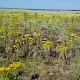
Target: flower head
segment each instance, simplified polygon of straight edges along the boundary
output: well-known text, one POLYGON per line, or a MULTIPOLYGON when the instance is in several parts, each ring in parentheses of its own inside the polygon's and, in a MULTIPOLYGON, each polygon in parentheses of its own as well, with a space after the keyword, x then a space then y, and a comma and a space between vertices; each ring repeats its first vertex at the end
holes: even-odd
POLYGON ((76 38, 76 34, 75 33, 71 33, 70 36, 72 38, 76 38))
POLYGON ((30 34, 25 34, 24 37, 26 38, 30 37, 30 34))

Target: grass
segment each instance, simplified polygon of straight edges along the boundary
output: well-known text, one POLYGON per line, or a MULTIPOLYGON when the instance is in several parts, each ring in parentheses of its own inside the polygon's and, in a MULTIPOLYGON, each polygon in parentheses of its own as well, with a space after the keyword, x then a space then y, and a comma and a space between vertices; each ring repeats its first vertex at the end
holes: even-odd
POLYGON ((14 11, 6 9, 0 9, 0 80, 33 80, 33 78, 39 80, 79 80, 80 78, 80 59, 79 61, 80 55, 80 16, 79 11, 41 11, 23 10, 14 10, 14 11), (8 72, 5 71, 9 70, 8 71, 8 72), (12 67, 9 66, 11 65, 12 67), (15 71, 14 69, 15 67, 15 71))

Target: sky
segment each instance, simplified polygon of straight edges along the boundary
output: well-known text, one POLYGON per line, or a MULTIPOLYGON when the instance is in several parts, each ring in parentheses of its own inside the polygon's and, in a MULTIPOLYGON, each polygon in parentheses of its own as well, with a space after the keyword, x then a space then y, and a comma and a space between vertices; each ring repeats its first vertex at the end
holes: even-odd
POLYGON ((75 9, 79 10, 80 8, 80 0, 0 0, 0 7, 11 8, 21 8, 34 9, 66 9, 71 10, 75 9))

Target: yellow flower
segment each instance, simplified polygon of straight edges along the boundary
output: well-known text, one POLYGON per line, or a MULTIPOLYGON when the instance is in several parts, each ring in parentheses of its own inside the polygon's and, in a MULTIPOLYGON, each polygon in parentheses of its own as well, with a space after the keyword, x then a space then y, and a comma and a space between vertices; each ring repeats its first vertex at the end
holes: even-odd
POLYGON ((1 73, 2 72, 6 71, 6 68, 2 67, 0 69, 1 73))
POLYGON ((7 33, 7 36, 10 36, 14 33, 11 31, 7 33))
POLYGON ((68 28, 68 30, 72 30, 74 28, 74 24, 70 24, 68 28))
POLYGON ((72 38, 76 38, 76 34, 75 33, 71 33, 70 36, 72 38))
POLYGON ((69 40, 68 43, 68 44, 72 44, 73 42, 73 40, 69 40))
POLYGON ((25 34, 24 36, 25 38, 30 37, 30 34, 25 34))
POLYGON ((0 72, 5 72, 10 70, 9 66, 8 68, 2 67, 0 68, 0 72))
POLYGON ((49 41, 46 41, 46 45, 47 44, 49 45, 53 43, 49 41))
POLYGON ((20 30, 16 30, 16 34, 20 34, 20 30))
POLYGON ((69 28, 70 27, 72 30, 74 28, 74 24, 70 24, 69 28))
POLYGON ((53 43, 49 41, 42 41, 43 44, 50 45, 53 43))
POLYGON ((65 46, 64 48, 61 44, 59 47, 59 51, 64 52, 65 50, 65 46))
POLYGON ((21 41, 18 39, 15 40, 16 43, 21 41))
POLYGON ((42 41, 42 44, 43 48, 44 48, 49 50, 52 43, 53 42, 47 41, 42 41))
POLYGON ((26 40, 24 39, 26 38, 21 38, 22 41, 26 40))
POLYGON ((16 44, 12 47, 17 48, 19 48, 19 46, 20 45, 16 44))
POLYGON ((6 36, 1 36, 2 39, 6 38, 4 37, 6 36))
POLYGON ((4 69, 7 71, 9 71, 12 70, 8 67, 4 69))
POLYGON ((15 69, 21 66, 21 62, 14 62, 11 64, 9 64, 9 68, 14 69, 15 69))

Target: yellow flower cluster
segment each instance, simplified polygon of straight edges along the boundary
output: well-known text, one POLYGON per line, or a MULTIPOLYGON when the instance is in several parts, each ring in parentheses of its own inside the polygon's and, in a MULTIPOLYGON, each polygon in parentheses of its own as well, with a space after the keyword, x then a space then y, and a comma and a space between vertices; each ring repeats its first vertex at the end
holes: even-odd
POLYGON ((21 62, 14 62, 11 64, 9 64, 9 68, 15 69, 21 66, 21 62))
POLYGON ((76 34, 75 33, 71 33, 70 36, 72 38, 76 38, 76 34))
POLYGON ((51 45, 53 43, 49 41, 42 41, 42 44, 45 45, 51 45))
POLYGON ((30 34, 25 34, 24 37, 26 38, 30 37, 30 34))
POLYGON ((21 41, 18 39, 15 40, 16 43, 21 41))
POLYGON ((57 48, 59 48, 59 51, 64 52, 66 48, 61 45, 57 48))
POLYGON ((52 43, 53 42, 48 41, 42 41, 42 44, 43 48, 48 49, 48 51, 50 47, 52 43))
POLYGON ((68 28, 63 31, 68 34, 72 31, 73 28, 74 30, 74 24, 70 24, 68 28))
POLYGON ((74 28, 74 24, 70 24, 69 28, 72 29, 74 28))
POLYGON ((0 69, 0 73, 1 72, 9 71, 11 69, 9 68, 1 67, 0 69))
POLYGON ((13 70, 21 66, 21 62, 13 62, 11 65, 10 63, 8 67, 2 67, 0 68, 0 72, 4 72, 8 71, 13 70))

